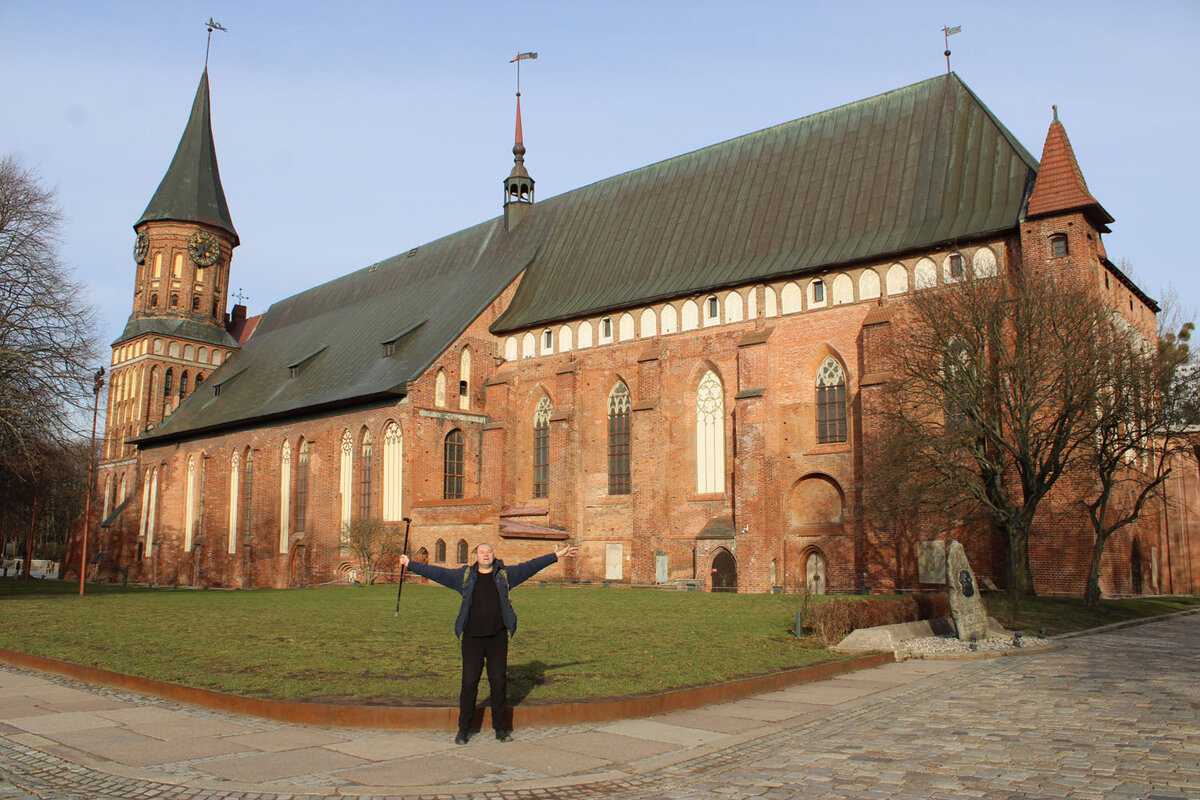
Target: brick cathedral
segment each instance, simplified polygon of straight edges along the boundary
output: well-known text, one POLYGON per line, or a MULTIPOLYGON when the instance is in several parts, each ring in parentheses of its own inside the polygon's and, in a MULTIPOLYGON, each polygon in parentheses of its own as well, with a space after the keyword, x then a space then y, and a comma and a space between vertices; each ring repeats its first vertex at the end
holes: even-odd
MULTIPOLYGON (((752 592, 797 591, 810 582, 822 591, 911 590, 926 584, 921 548, 871 519, 864 506, 863 450, 889 378, 881 359, 896 310, 914 293, 973 275, 987 278, 1034 267, 1073 271, 1102 289, 1134 328, 1153 338, 1158 306, 1107 258, 1101 237, 1113 220, 1089 191, 1058 118, 1050 126, 1040 164, 955 74, 941 76, 656 163, 535 203, 534 181, 525 166, 518 95, 513 168, 503 183, 501 215, 277 302, 258 318, 228 303, 233 252, 240 242, 220 184, 205 71, 176 154, 135 229, 133 314, 115 343, 91 551, 96 578, 224 587, 290 587, 353 579, 361 568, 346 543, 357 519, 411 528, 410 553, 435 563, 465 564, 475 543, 488 541, 509 561, 532 557, 570 539, 582 553, 547 576, 552 580, 681 585, 752 592)), ((1200 592, 1200 525, 1196 463, 1188 463, 1170 483, 1176 498, 1109 543, 1104 591, 1200 592)), ((1037 591, 1082 593, 1092 535, 1081 517, 1076 525, 1048 524, 1031 535, 1031 559, 1037 591)), ((986 533, 964 537, 977 572, 1003 584, 1002 541, 986 533)), ((79 569, 77 536, 64 573, 79 569)))

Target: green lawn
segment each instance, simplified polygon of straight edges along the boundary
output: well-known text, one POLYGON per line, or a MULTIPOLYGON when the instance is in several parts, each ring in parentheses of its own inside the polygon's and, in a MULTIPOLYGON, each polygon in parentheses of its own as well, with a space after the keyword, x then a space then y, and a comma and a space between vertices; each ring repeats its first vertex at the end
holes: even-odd
MULTIPOLYGON (((439 587, 406 585, 399 617, 394 616, 396 586, 244 591, 212 591, 89 585, 84 599, 77 596, 77 583, 0 579, 0 647, 176 683, 254 697, 386 703, 450 703, 458 696, 459 652, 452 630, 459 596, 439 587)), ((838 659, 810 638, 797 640, 790 633, 801 598, 794 595, 748 595, 527 585, 512 592, 521 623, 510 648, 510 696, 530 703, 635 695, 717 682, 838 659)), ((1044 625, 1050 634, 1199 606, 1200 597, 1105 600, 1100 613, 1084 612, 1078 599, 1025 600, 1017 623, 1031 634, 1044 625)), ((1004 600, 990 599, 991 613, 1010 623, 1004 600)))
MULTIPOLYGON (((209 591, 88 586, 87 597, 77 597, 77 585, 35 580, 30 584, 0 579, 0 647, 182 684, 256 697, 443 704, 457 698, 461 655, 452 628, 460 598, 441 587, 406 585, 399 617, 395 617, 395 585, 264 591, 209 591)), ((797 598, 777 595, 736 595, 583 587, 539 587, 535 584, 513 590, 520 625, 509 649, 510 696, 530 702, 610 697, 655 692, 781 670, 836 659, 816 643, 791 636, 797 598)))

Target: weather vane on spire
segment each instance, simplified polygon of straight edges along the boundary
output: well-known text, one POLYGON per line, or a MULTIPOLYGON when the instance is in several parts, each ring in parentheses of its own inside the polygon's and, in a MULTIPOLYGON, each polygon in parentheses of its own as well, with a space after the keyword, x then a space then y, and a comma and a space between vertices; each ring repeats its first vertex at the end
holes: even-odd
POLYGON ((208 36, 208 41, 206 46, 205 68, 207 71, 209 52, 211 45, 211 35, 214 30, 219 30, 224 32, 228 32, 228 29, 213 20, 211 16, 209 20, 206 24, 208 36))
POLYGON ((519 53, 509 63, 517 63, 517 96, 520 97, 520 62, 524 60, 536 60, 538 56, 537 52, 528 52, 524 53, 519 53))
POLYGON ((947 72, 949 75, 951 71, 950 64, 950 60, 951 52, 949 48, 948 41, 949 36, 959 33, 963 30, 961 26, 948 27, 950 26, 944 26, 942 30, 944 34, 945 44, 945 50, 944 54, 947 61, 947 72))

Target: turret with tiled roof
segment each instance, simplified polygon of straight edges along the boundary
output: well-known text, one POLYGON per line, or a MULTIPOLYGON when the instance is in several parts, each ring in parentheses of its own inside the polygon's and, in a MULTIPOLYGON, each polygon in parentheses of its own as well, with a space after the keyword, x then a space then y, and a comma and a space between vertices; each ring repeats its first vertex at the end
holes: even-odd
POLYGON ((1053 106, 1054 117, 1046 137, 1037 178, 1027 206, 1027 215, 1029 219, 1072 211, 1082 211, 1101 232, 1108 232, 1107 225, 1114 220, 1089 191, 1065 130, 1058 118, 1057 106, 1053 106))

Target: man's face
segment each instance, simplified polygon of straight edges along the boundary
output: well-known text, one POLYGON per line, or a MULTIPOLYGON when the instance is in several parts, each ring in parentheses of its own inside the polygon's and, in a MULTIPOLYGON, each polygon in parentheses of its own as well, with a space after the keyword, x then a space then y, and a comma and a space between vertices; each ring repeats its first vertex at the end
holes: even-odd
POLYGON ((494 561, 494 554, 491 546, 486 544, 482 544, 477 547, 476 552, 477 563, 484 568, 490 567, 494 561))

